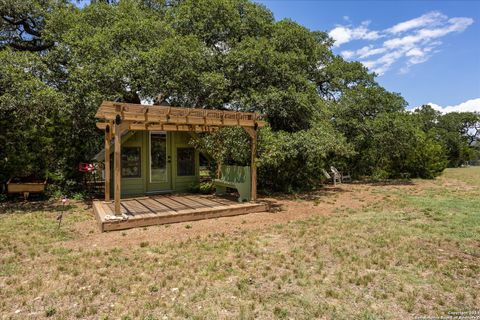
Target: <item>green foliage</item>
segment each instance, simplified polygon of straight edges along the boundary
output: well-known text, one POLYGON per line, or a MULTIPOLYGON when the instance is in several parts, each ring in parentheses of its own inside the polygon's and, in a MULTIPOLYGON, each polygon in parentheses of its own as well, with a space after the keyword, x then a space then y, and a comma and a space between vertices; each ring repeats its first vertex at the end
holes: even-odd
POLYGON ((448 165, 452 167, 456 167, 461 165, 468 161, 480 158, 480 114, 472 112, 454 112, 443 115, 427 104, 416 110, 414 113, 418 120, 421 128, 440 143, 443 147, 448 160, 448 165))
POLYGON ((385 89, 377 85, 367 86, 359 85, 345 91, 344 94, 338 103, 334 103, 332 107, 333 117, 333 121, 335 125, 349 140, 353 142, 357 149, 362 149, 364 145, 368 142, 370 131, 371 120, 382 114, 387 114, 400 112, 404 110, 406 106, 406 102, 400 95, 386 91, 385 89))
MULTIPOLYGON (((329 123, 323 123, 309 129, 291 133, 284 131, 275 131, 268 127, 258 129, 258 148, 257 152, 258 182, 261 188, 273 190, 291 191, 301 189, 307 189, 318 183, 319 171, 323 168, 329 166, 328 161, 336 157, 345 157, 353 153, 343 137, 335 132, 329 123)), ((191 144, 208 154, 210 154, 217 163, 233 165, 250 165, 250 138, 242 128, 224 128, 211 134, 206 134, 192 139, 191 144)))
POLYGON ((405 113, 384 113, 369 122, 368 126, 371 128, 368 148, 363 151, 359 158, 359 162, 362 168, 371 168, 374 176, 379 179, 392 178, 398 178, 406 174, 412 177, 431 178, 439 175, 445 167, 446 161, 443 148, 440 144, 430 137, 417 126, 411 114, 405 113))
POLYGON ((318 183, 320 174, 322 168, 328 168, 330 162, 336 157, 345 157, 352 154, 352 150, 346 142, 343 136, 339 135, 326 122, 323 126, 319 125, 308 130, 299 131, 294 133, 290 133, 282 131, 274 131, 267 127, 261 130, 259 136, 259 157, 258 161, 259 179, 260 186, 272 190, 276 190, 289 191, 301 189, 308 189, 318 183))
POLYGON ((210 181, 205 181, 207 182, 193 183, 189 188, 189 192, 195 193, 206 194, 211 194, 214 192, 215 188, 214 184, 210 181))
POLYGON ((214 186, 212 182, 201 182, 199 186, 199 192, 203 194, 211 194, 214 190, 214 186))
POLYGON ((348 165, 352 168, 355 175, 370 175, 376 179, 398 178, 404 176, 427 178, 432 178, 440 174, 446 166, 445 147, 427 130, 436 123, 438 115, 432 110, 426 111, 420 115, 405 112, 406 102, 400 95, 388 92, 377 85, 371 86, 357 86, 346 91, 341 100, 332 107, 335 127, 345 135, 348 141, 353 145, 356 152, 354 156, 347 160, 348 165))
POLYGON ((35 176, 42 179, 50 171, 55 170, 55 159, 57 154, 56 145, 61 143, 58 130, 64 111, 64 96, 41 79, 41 75, 47 71, 46 67, 37 55, 27 52, 16 52, 6 49, 0 52, 0 125, 2 129, 0 133, 0 180, 4 181, 9 178, 9 173, 14 173, 18 176, 35 176))
POLYGON ((33 0, 29 1, 19 0, 2 0, 0 3, 0 14, 2 18, 0 20, 0 49, 8 47, 21 51, 39 52, 53 47, 54 43, 51 39, 47 39, 43 33, 46 23, 46 17, 49 12, 60 10, 69 2, 65 0, 33 0))
POLYGON ((249 165, 250 161, 250 138, 246 132, 240 127, 226 127, 209 134, 200 134, 190 140, 190 142, 194 147, 211 156, 216 163, 231 165, 240 165, 242 166, 249 165))
MULTIPOLYGON (((334 164, 354 174, 395 177, 406 171, 412 176, 433 177, 443 170, 445 152, 450 165, 457 165, 478 155, 478 114, 455 114, 442 116, 430 110, 417 111, 411 118, 404 113, 406 102, 399 94, 388 92, 375 82, 374 76, 360 62, 348 62, 331 52, 332 41, 325 32, 311 31, 290 20, 275 21, 271 12, 261 5, 247 0, 208 0, 166 1, 146 0, 94 1, 79 9, 74 1, 33 0, 27 1, 10 0, 0 11, 3 19, 0 26, 0 182, 12 176, 48 176, 56 186, 54 193, 78 190, 81 186, 77 163, 88 160, 102 148, 101 132, 95 128, 95 113, 102 100, 122 99, 127 102, 139 103, 143 99, 152 100, 161 95, 174 106, 259 111, 270 126, 259 131, 258 159, 260 187, 276 190, 308 189, 318 182, 320 170, 334 164)), ((250 162, 249 137, 241 128, 229 128, 193 139, 192 144, 211 155, 217 163, 246 165, 250 162)))

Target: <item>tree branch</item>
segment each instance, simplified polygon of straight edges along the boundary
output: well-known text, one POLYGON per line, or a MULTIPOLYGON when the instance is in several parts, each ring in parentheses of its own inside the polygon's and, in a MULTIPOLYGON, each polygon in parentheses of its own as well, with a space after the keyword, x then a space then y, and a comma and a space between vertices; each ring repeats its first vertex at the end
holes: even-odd
POLYGON ((26 51, 37 52, 49 49, 49 48, 53 47, 54 43, 49 41, 50 42, 39 43, 36 38, 36 40, 19 42, 10 42, 9 45, 14 49, 20 51, 26 51))

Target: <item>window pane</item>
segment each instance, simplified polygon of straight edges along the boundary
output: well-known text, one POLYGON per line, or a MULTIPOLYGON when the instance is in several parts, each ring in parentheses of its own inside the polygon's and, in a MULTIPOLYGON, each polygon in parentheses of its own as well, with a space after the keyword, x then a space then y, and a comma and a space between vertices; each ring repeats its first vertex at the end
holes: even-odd
POLYGON ((167 169, 166 162, 167 153, 166 145, 167 147, 166 133, 151 133, 151 182, 167 181, 167 169))
POLYGON ((122 177, 127 178, 137 177, 141 177, 141 156, 140 147, 123 147, 121 157, 122 162, 121 165, 121 169, 122 177))
POLYGON ((180 176, 194 176, 195 174, 195 152, 194 148, 178 148, 177 151, 177 175, 180 176))

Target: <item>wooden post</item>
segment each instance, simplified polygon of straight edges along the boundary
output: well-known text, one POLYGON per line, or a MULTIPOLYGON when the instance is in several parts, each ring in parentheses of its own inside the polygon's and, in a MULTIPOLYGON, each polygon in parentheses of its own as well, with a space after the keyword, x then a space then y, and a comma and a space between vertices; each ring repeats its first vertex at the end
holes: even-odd
POLYGON ((110 200, 110 149, 111 129, 111 125, 107 125, 105 129, 105 163, 104 167, 105 183, 105 202, 109 202, 110 200))
POLYGON ((251 137, 251 185, 251 200, 256 202, 257 198, 257 180, 256 159, 257 137, 257 133, 256 129, 253 129, 253 133, 251 137))
POLYGON ((248 133, 251 138, 251 199, 252 201, 256 201, 257 197, 257 179, 256 160, 257 138, 257 134, 256 127, 252 128, 248 127, 243 127, 246 132, 248 133))
POLYGON ((114 156, 114 180, 115 178, 114 185, 115 183, 114 190, 115 212, 116 217, 117 216, 121 215, 121 183, 121 116, 117 115, 115 122, 115 127, 114 156))

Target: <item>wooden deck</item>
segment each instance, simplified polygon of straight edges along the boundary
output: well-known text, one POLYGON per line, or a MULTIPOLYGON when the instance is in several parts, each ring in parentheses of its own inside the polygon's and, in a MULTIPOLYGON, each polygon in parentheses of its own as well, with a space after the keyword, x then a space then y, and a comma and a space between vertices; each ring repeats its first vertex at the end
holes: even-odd
POLYGON ((221 217, 266 211, 268 206, 263 203, 241 203, 222 197, 207 195, 158 195, 135 198, 123 199, 121 203, 122 217, 114 217, 114 202, 94 201, 93 205, 94 212, 101 231, 109 231, 156 225, 221 217))

